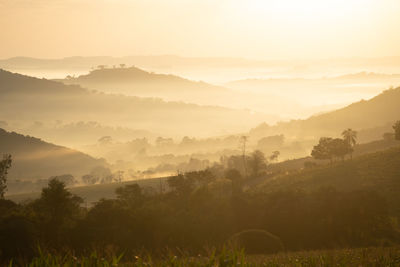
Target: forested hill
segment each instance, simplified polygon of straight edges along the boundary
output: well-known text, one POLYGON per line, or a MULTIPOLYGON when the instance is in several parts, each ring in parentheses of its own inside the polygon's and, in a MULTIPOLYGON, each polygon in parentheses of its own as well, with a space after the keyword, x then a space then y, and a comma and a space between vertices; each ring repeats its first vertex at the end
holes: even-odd
POLYGON ((390 89, 383 92, 370 100, 363 100, 352 104, 344 108, 318 115, 316 115, 304 120, 294 120, 287 122, 283 122, 273 126, 266 124, 262 124, 250 131, 250 134, 254 136, 261 136, 277 134, 285 134, 285 136, 304 137, 313 137, 318 138, 325 135, 331 136, 340 134, 344 129, 349 128, 358 130, 378 127, 387 124, 392 124, 400 118, 400 87, 394 89, 390 89))
POLYGON ((230 92, 225 88, 208 84, 203 82, 198 82, 185 79, 178 76, 167 74, 159 74, 145 71, 135 67, 130 67, 128 68, 105 68, 93 70, 89 74, 80 76, 76 78, 70 77, 61 81, 67 84, 78 84, 84 87, 109 92, 125 93, 125 94, 141 96, 153 96, 157 95, 161 97, 167 96, 169 94, 181 94, 185 95, 190 94, 204 94, 208 93, 215 94, 222 94, 230 92))
POLYGON ((7 154, 11 154, 12 158, 12 167, 9 172, 9 179, 33 180, 42 179, 46 179, 51 176, 69 174, 76 176, 83 175, 89 173, 93 168, 106 165, 106 161, 93 158, 81 152, 64 147, 45 142, 40 139, 23 135, 13 132, 8 132, 0 128, 0 155, 7 154))

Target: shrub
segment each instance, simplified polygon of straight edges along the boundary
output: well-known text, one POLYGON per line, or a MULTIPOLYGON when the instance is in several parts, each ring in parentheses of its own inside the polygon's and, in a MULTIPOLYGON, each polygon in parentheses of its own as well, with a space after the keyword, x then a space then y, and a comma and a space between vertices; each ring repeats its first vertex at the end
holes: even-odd
POLYGON ((240 249, 244 249, 246 253, 251 254, 262 254, 275 253, 284 250, 284 247, 279 237, 276 236, 264 230, 258 229, 249 229, 238 233, 234 234, 230 239, 231 244, 235 247, 240 249))

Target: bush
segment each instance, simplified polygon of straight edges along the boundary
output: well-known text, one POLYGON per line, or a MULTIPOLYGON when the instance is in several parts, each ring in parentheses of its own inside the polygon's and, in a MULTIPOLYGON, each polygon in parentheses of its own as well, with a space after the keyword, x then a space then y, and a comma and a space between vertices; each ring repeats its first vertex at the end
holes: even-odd
POLYGON ((244 249, 246 253, 251 254, 262 254, 275 253, 284 250, 284 247, 279 237, 276 236, 264 230, 256 229, 250 229, 234 234, 230 239, 230 241, 234 247, 236 247, 240 249, 244 249))

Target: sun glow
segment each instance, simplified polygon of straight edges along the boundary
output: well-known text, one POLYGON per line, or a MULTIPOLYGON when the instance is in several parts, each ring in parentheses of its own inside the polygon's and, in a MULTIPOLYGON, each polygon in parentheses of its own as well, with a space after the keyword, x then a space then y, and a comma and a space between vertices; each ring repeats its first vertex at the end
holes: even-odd
POLYGON ((246 16, 253 17, 262 16, 266 21, 271 20, 281 20, 290 23, 319 23, 329 21, 334 21, 351 15, 352 19, 359 19, 361 14, 369 15, 373 7, 374 1, 370 0, 305 0, 301 1, 297 0, 252 0, 248 1, 239 1, 236 7, 238 12, 239 12, 246 16))

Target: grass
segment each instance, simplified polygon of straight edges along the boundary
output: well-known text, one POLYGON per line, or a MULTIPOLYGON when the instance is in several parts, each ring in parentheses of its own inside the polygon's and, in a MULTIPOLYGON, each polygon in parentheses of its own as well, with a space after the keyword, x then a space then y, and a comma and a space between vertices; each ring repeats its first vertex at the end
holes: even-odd
MULTIPOLYGON (((267 255, 247 255, 242 251, 233 251, 225 248, 217 253, 215 250, 210 251, 207 256, 177 256, 172 253, 167 254, 161 258, 157 259, 145 254, 142 256, 132 256, 128 257, 124 254, 105 257, 100 256, 98 253, 94 252, 87 256, 79 257, 69 254, 61 256, 39 251, 39 256, 33 258, 31 262, 25 265, 30 267, 63 266, 68 267, 104 266, 102 267, 117 266, 169 266, 173 267, 190 266, 196 267, 201 266, 218 267, 241 266, 245 267, 256 266, 275 267, 279 266, 308 267, 339 267, 337 266, 372 267, 384 266, 391 267, 396 267, 400 266, 400 247, 383 247, 381 248, 371 248, 349 249, 318 251, 296 252, 267 255)), ((11 261, 8 266, 21 266, 11 261)))

